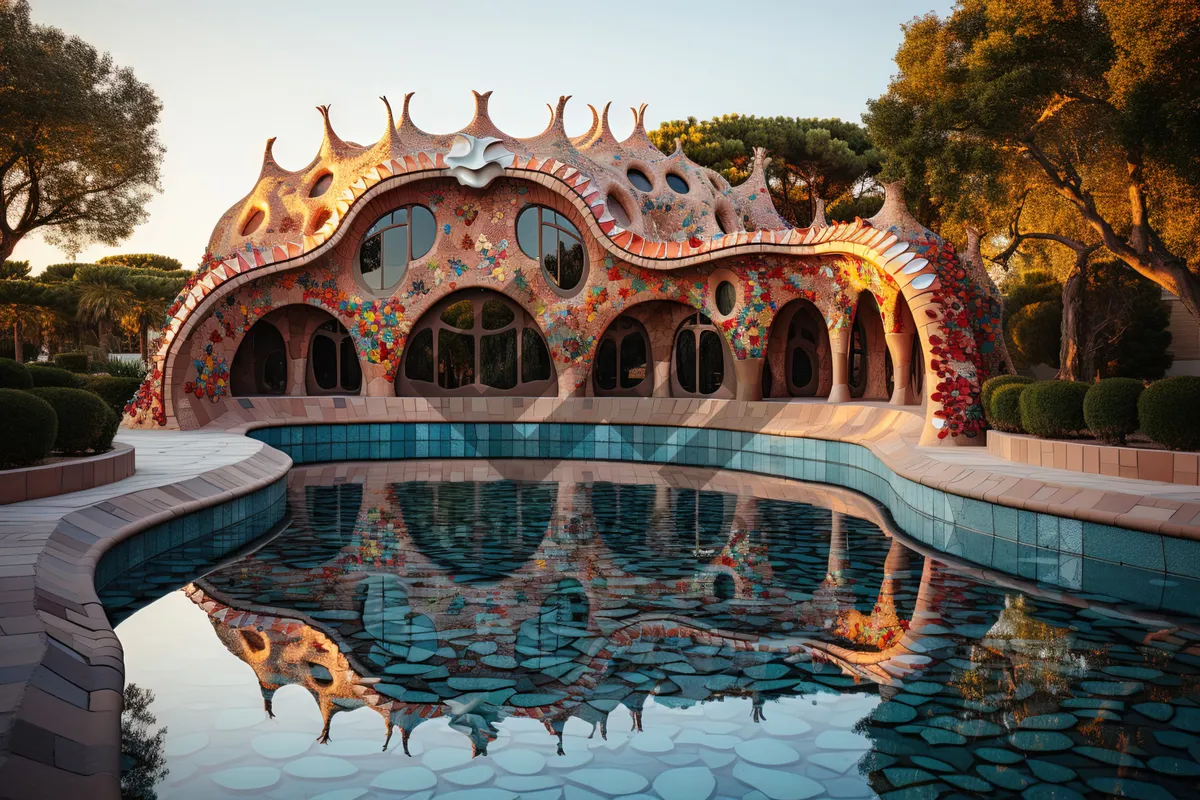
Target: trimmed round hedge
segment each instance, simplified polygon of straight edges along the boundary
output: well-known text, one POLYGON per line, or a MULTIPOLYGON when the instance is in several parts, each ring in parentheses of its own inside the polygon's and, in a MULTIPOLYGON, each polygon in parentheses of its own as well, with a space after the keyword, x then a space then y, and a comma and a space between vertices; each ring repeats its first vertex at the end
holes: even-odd
POLYGON ((1051 380, 1036 382, 1025 387, 1019 399, 1022 428, 1028 433, 1047 438, 1068 438, 1080 436, 1087 429, 1083 411, 1084 399, 1092 384, 1079 382, 1051 380))
POLYGON ((68 455, 80 455, 92 451, 99 453, 109 449, 118 427, 119 420, 114 413, 99 396, 83 389, 63 387, 33 388, 30 393, 48 402, 53 408, 58 418, 58 430, 54 442, 54 450, 68 455))
POLYGON ((88 377, 84 388, 100 396, 119 418, 123 417, 125 407, 137 392, 143 380, 136 378, 96 374, 88 377))
POLYGON ((55 387, 82 388, 85 381, 84 377, 68 370, 40 364, 32 364, 28 366, 34 388, 55 387))
POLYGON ((9 389, 26 390, 33 387, 32 377, 27 366, 12 359, 0 358, 0 388, 9 389))
POLYGON ((1138 400, 1138 417, 1141 430, 1154 441, 1173 450, 1200 450, 1200 376, 1175 376, 1154 382, 1142 392, 1138 400))
POLYGON ((1027 376, 1015 375, 998 375, 986 380, 981 387, 980 399, 982 408, 988 420, 992 423, 992 403, 996 391, 1004 386, 1020 384, 1024 385, 1033 383, 1035 379, 1027 376))
POLYGON ((1133 378, 1116 377, 1101 380, 1091 386, 1084 398, 1083 410, 1085 422, 1094 437, 1107 445, 1125 444, 1125 437, 1138 430, 1138 400, 1145 387, 1141 381, 1133 378))
POLYGON ((28 391, 0 388, 0 470, 25 466, 44 459, 52 449, 58 431, 58 419, 54 408, 47 402, 28 391))
POLYGON ((1028 384, 1024 382, 1011 382, 995 389, 991 397, 991 424, 998 430, 1013 433, 1024 433, 1021 422, 1020 397, 1028 384))
POLYGON ((89 361, 87 353, 81 352, 73 352, 69 353, 61 353, 54 356, 54 362, 57 367, 73 372, 82 373, 87 373, 89 369, 89 361))

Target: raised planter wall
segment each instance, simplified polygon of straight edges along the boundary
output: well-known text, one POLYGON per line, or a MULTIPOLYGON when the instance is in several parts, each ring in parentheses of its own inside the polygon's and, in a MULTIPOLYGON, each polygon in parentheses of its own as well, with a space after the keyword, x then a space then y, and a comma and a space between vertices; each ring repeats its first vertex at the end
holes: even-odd
POLYGON ((0 505, 15 503, 54 496, 89 489, 122 480, 133 475, 135 471, 135 451, 129 445, 114 443, 112 449, 106 453, 43 465, 0 471, 0 505))
POLYGON ((987 434, 987 451, 993 456, 1018 463, 1107 476, 1164 482, 1188 486, 1200 486, 1200 452, 1175 452, 1132 447, 1109 446, 1100 444, 1041 439, 1030 435, 1014 434, 991 430, 987 434))

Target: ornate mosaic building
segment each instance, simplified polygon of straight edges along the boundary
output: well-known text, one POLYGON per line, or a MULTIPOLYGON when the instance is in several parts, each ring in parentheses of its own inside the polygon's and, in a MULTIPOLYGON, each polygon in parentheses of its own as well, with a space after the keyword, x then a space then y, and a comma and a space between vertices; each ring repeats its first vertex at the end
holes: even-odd
POLYGON ((982 269, 959 260, 952 247, 916 223, 903 206, 898 186, 890 186, 882 211, 871 219, 791 229, 773 208, 765 179, 766 152, 756 150, 751 176, 738 187, 677 151, 664 156, 647 137, 642 106, 630 137, 618 142, 609 128, 607 105, 587 133, 570 137, 563 127, 564 96, 541 135, 521 140, 501 132, 488 117, 488 94, 476 94, 475 118, 458 134, 427 134, 412 123, 407 95, 398 125, 389 106, 383 138, 368 147, 339 139, 323 106, 326 135, 312 163, 290 172, 274 162, 269 140, 257 184, 217 221, 199 271, 172 306, 150 376, 128 409, 131 424, 198 428, 244 397, 267 395, 584 397, 603 396, 739 399, 827 398, 830 403, 870 399, 925 406, 925 443, 966 443, 982 430, 978 385, 998 364, 1000 301, 982 269))

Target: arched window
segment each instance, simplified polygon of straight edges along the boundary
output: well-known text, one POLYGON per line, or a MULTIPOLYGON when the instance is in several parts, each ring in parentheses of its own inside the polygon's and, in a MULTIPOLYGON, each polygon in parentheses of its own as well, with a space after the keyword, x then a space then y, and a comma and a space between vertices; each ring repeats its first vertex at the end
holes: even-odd
POLYGON ((652 392, 653 380, 651 369, 649 339, 643 327, 633 319, 623 316, 616 319, 602 337, 596 352, 593 368, 593 386, 597 395, 649 396, 652 392))
POLYGON ((809 308, 801 308, 793 315, 788 328, 785 369, 789 393, 793 396, 802 397, 816 396, 820 384, 822 344, 825 336, 824 321, 809 308))
POLYGON ((319 326, 313 334, 310 344, 307 380, 307 387, 309 395, 332 394, 356 394, 360 391, 362 380, 361 369, 353 340, 345 327, 337 321, 332 319, 319 326))
POLYGON ((857 398, 862 397, 866 391, 868 376, 868 348, 866 328, 860 315, 857 314, 851 332, 847 381, 851 396, 857 398))
POLYGON ((358 270, 367 286, 376 291, 384 291, 395 287, 401 280, 410 261, 426 255, 432 248, 436 233, 436 221, 430 209, 420 205, 409 205, 394 210, 380 217, 367 232, 358 252, 358 270))
POLYGON ((260 320, 251 327, 237 349, 231 368, 231 391, 234 396, 259 395, 280 395, 285 393, 287 388, 287 361, 286 346, 282 335, 272 323, 260 320))
POLYGON ((578 229, 563 215, 543 206, 528 206, 519 215, 517 221, 517 237, 520 248, 528 257, 539 262, 546 278, 561 294, 572 294, 584 281, 587 265, 586 251, 578 229))
POLYGON ((397 391, 419 395, 470 394, 506 394, 522 396, 539 396, 555 393, 554 372, 548 348, 537 326, 519 305, 500 294, 484 290, 466 290, 452 295, 431 309, 419 322, 408 339, 401 379, 397 381, 397 391))
POLYGON ((709 317, 703 314, 694 314, 685 319, 677 331, 674 350, 674 377, 677 391, 684 396, 709 396, 722 391, 725 387, 726 366, 725 359, 725 348, 721 335, 709 317))

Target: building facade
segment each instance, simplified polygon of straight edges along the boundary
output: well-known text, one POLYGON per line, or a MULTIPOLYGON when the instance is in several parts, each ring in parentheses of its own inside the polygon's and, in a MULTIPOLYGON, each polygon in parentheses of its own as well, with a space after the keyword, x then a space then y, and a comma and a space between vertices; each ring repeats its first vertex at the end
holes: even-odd
POLYGON ((607 105, 586 134, 571 137, 562 126, 566 96, 560 99, 543 134, 523 140, 503 134, 488 117, 489 94, 476 94, 475 118, 458 134, 427 134, 412 124, 408 95, 398 124, 388 106, 384 136, 370 147, 342 141, 333 130, 324 106, 325 138, 309 166, 289 172, 274 161, 269 140, 258 182, 216 224, 199 271, 172 305, 149 378, 128 408, 127 424, 200 428, 245 396, 591 397, 874 400, 925 406, 925 443, 980 443, 979 383, 1000 366, 1000 304, 984 270, 960 260, 952 247, 915 222, 905 209, 898 185, 889 186, 883 210, 870 220, 790 228, 774 209, 766 185, 766 152, 756 151, 751 176, 737 187, 677 151, 663 155, 645 134, 643 105, 630 138, 618 142, 609 129, 607 105))

